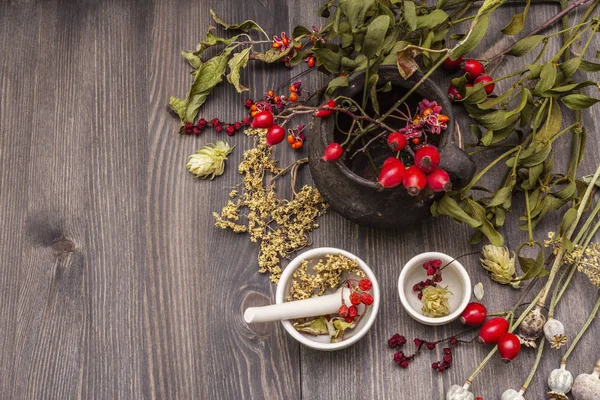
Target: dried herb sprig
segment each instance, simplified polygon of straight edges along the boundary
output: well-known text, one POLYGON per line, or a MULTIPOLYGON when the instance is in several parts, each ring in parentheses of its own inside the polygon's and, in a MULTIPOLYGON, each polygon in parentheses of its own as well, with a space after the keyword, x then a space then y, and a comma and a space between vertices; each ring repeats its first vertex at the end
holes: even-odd
POLYGON ((293 198, 289 200, 279 198, 276 193, 274 179, 285 174, 287 170, 291 170, 293 188, 294 186, 297 168, 307 160, 302 159, 285 169, 277 167, 277 162, 272 157, 272 148, 265 144, 266 129, 247 129, 245 134, 256 137, 256 146, 246 151, 238 169, 243 178, 240 189, 234 189, 230 194, 231 199, 220 213, 213 213, 216 226, 225 229, 230 229, 237 233, 249 233, 251 242, 259 242, 258 266, 261 273, 269 272, 271 281, 277 283, 281 274, 280 261, 311 243, 310 233, 317 228, 316 218, 323 214, 327 207, 319 192, 313 187, 306 185, 298 192, 293 189, 293 198), (270 173, 272 179, 266 179, 270 173))

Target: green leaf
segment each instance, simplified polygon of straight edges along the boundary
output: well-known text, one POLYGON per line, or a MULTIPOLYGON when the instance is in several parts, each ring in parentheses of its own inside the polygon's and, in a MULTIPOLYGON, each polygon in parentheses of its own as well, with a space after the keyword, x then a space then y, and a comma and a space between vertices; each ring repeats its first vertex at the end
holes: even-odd
POLYGON ((575 57, 565 62, 560 64, 559 67, 566 78, 571 78, 579 68, 582 62, 582 61, 581 57, 575 57))
POLYGON ((438 9, 434 9, 431 13, 424 15, 416 17, 416 29, 430 29, 435 27, 446 21, 448 18, 448 14, 442 10, 438 9))
POLYGON ((406 41, 396 41, 389 53, 384 59, 382 63, 382 65, 396 65, 397 63, 397 56, 398 52, 403 50, 407 48, 407 47, 412 44, 406 41))
POLYGON ((497 231, 494 227, 492 223, 487 219, 486 212, 485 208, 477 202, 471 199, 467 199, 467 202, 472 215, 482 223, 478 228, 488 239, 490 243, 496 246, 501 246, 504 244, 504 240, 502 236, 497 231))
POLYGON ((531 94, 527 88, 523 88, 521 92, 521 96, 520 101, 518 105, 515 109, 508 112, 507 112, 506 116, 507 118, 521 113, 521 112, 525 107, 530 99, 532 98, 531 94))
POLYGON ((574 90, 580 89, 589 86, 595 86, 596 84, 597 83, 592 81, 589 80, 576 83, 568 84, 561 86, 555 87, 548 91, 546 93, 554 95, 558 95, 574 90))
POLYGON ((480 20, 489 16, 492 12, 503 4, 504 4, 505 0, 485 0, 480 7, 476 16, 472 23, 472 27, 480 20))
POLYGON ((488 110, 493 108, 504 102, 512 93, 511 91, 507 91, 496 97, 490 97, 486 100, 478 104, 478 108, 482 109, 483 110, 488 110))
POLYGON ((474 117, 480 124, 489 129, 495 130, 499 130, 504 128, 514 123, 519 117, 519 115, 513 115, 510 117, 506 116, 507 112, 504 110, 497 110, 492 112, 487 113, 480 116, 474 117))
POLYGON ((438 203, 437 208, 437 212, 441 215, 445 215, 449 216, 458 221, 467 223, 471 228, 477 228, 481 226, 482 222, 474 218, 465 212, 458 204, 453 198, 446 194, 442 198, 438 203))
POLYGON ((496 192, 491 200, 489 201, 488 206, 491 207, 499 206, 500 205, 511 199, 513 190, 514 189, 514 185, 510 185, 512 186, 507 186, 503 187, 496 192))
POLYGON ((379 79, 379 75, 378 74, 374 74, 369 77, 369 80, 367 84, 368 86, 367 87, 369 91, 371 102, 372 107, 375 113, 376 118, 380 115, 379 102, 378 102, 376 86, 379 79))
POLYGON ((590 107, 600 101, 599 99, 594 98, 590 97, 580 94, 572 94, 565 96, 560 99, 565 106, 572 110, 581 110, 590 107))
POLYGON ((576 182, 573 180, 569 180, 569 182, 561 189, 553 194, 553 196, 565 202, 566 202, 572 199, 576 194, 577 187, 576 186, 576 182))
POLYGON ((555 66, 551 63, 544 64, 540 73, 540 79, 536 85, 533 94, 540 95, 554 86, 556 79, 557 75, 555 66))
POLYGON ((514 35, 519 33, 523 29, 524 25, 530 6, 530 0, 526 0, 525 8, 523 12, 518 14, 513 15, 510 23, 503 28, 502 31, 505 35, 514 35))
POLYGON ((565 234, 573 224, 575 221, 577 217, 577 209, 575 208, 570 208, 564 214, 559 228, 559 232, 558 232, 561 237, 565 234))
POLYGON ((487 30, 489 21, 487 16, 481 18, 473 28, 471 33, 451 54, 451 58, 455 59, 468 53, 476 48, 485 35, 487 30))
POLYGON ((415 31, 417 28, 417 19, 416 10, 414 2, 410 1, 404 1, 404 19, 408 26, 411 31, 415 31))
POLYGON ((182 56, 188 61, 191 66, 195 69, 199 68, 202 62, 200 57, 194 53, 189 51, 182 51, 182 56))
POLYGON ((581 71, 589 73, 593 72, 597 72, 600 71, 600 63, 595 63, 584 60, 582 60, 581 63, 580 67, 581 71))
POLYGON ((294 323, 294 327, 297 331, 305 333, 316 336, 321 335, 326 335, 330 333, 327 327, 327 319, 323 316, 318 317, 318 318, 308 321, 304 323, 294 323))
POLYGON ((539 249, 535 259, 520 256, 523 247, 528 244, 523 244, 518 248, 517 252, 519 264, 524 274, 514 280, 516 281, 521 281, 531 279, 535 277, 542 277, 548 274, 548 272, 544 267, 544 253, 542 245, 537 242, 534 243, 539 249))
POLYGON ((294 28, 292 32, 292 38, 295 39, 296 39, 302 36, 306 36, 311 34, 312 32, 307 28, 303 26, 299 25, 295 27, 294 28))
POLYGON ((348 76, 344 75, 345 76, 341 76, 337 77, 330 81, 328 85, 326 90, 326 94, 329 95, 336 89, 339 87, 347 87, 348 85, 348 76))
POLYGON ((536 134, 534 140, 540 142, 550 140, 560 131, 562 123, 562 113, 558 102, 553 98, 549 104, 549 108, 548 115, 546 122, 540 129, 536 134))
POLYGON ((322 65, 326 70, 332 73, 338 74, 340 73, 341 57, 340 53, 333 52, 333 51, 327 48, 317 48, 313 50, 317 57, 317 61, 318 65, 322 65))
POLYGON ((368 10, 375 2, 375 0, 340 0, 339 5, 341 12, 347 16, 350 22, 353 31, 357 26, 362 25, 368 10))
POLYGON ((381 15, 373 20, 367 27, 367 29, 363 43, 363 52, 367 58, 371 58, 379 54, 390 23, 390 18, 386 15, 381 15))
POLYGON ((196 72, 194 81, 189 94, 194 95, 209 91, 215 86, 222 81, 227 65, 227 56, 216 56, 202 64, 196 72))
POLYGON ((520 57, 526 54, 539 45, 544 38, 544 35, 535 35, 523 38, 515 43, 507 54, 517 57, 520 57))
POLYGON ((186 110, 187 106, 187 102, 185 100, 175 97, 171 96, 170 98, 169 105, 172 110, 179 115, 179 116, 182 121, 185 120, 186 110))
POLYGON ((231 24, 225 23, 211 8, 210 12, 212 16, 214 21, 222 26, 227 30, 241 30, 245 32, 252 30, 256 30, 261 32, 267 37, 269 37, 263 29, 255 22, 251 20, 247 20, 243 22, 236 24, 231 24))

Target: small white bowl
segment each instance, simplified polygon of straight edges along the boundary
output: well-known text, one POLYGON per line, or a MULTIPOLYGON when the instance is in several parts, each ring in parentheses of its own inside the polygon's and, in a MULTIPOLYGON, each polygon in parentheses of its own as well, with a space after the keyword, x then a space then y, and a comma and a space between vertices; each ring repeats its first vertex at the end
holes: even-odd
POLYGON ((470 278, 464 267, 456 260, 442 270, 442 280, 439 284, 444 287, 447 287, 454 294, 449 298, 450 314, 444 317, 435 318, 424 316, 421 310, 422 306, 422 302, 418 299, 417 294, 413 292, 412 287, 417 283, 428 278, 425 271, 422 266, 424 262, 436 259, 442 260, 442 266, 452 261, 454 258, 443 253, 435 252, 426 252, 418 255, 409 260, 403 268, 400 274, 398 282, 398 289, 401 302, 404 308, 412 318, 421 323, 426 325, 435 326, 443 325, 452 322, 460 316, 466 307, 470 300, 472 291, 470 278))
POLYGON ((282 321, 282 325, 290 335, 301 343, 311 348, 319 350, 329 351, 342 349, 350 346, 358 341, 366 334, 373 324, 376 318, 380 303, 380 291, 376 277, 364 261, 351 253, 337 248, 324 247, 312 249, 301 254, 292 260, 284 270, 281 276, 276 292, 276 303, 280 304, 285 302, 285 296, 289 293, 289 289, 293 272, 301 265, 303 260, 314 260, 315 264, 320 259, 324 259, 327 254, 340 254, 344 256, 357 261, 361 270, 365 272, 366 276, 372 283, 371 293, 374 300, 371 306, 368 307, 366 313, 361 319, 356 327, 345 332, 345 337, 341 342, 331 343, 328 335, 314 336, 300 332, 295 329, 290 321, 286 320, 282 321))

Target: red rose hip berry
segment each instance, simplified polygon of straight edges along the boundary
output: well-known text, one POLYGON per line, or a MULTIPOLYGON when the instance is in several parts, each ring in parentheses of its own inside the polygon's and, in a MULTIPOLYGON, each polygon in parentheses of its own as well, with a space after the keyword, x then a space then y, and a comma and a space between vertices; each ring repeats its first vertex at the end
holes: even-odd
POLYGON ((343 149, 341 145, 337 143, 330 143, 326 148, 324 152, 324 154, 322 158, 324 161, 334 161, 340 158, 343 153, 343 149))
POLYGON ((484 84, 484 88, 486 92, 488 95, 492 93, 495 87, 495 83, 488 83, 493 81, 493 79, 488 75, 482 75, 478 77, 477 77, 474 82, 476 84, 481 82, 484 84))
POLYGON ((406 170, 404 174, 402 183, 408 192, 410 196, 416 196, 426 187, 427 183, 427 178, 425 173, 421 169, 414 165, 406 170))
POLYGON ((272 125, 268 130, 266 136, 266 143, 268 146, 272 146, 277 144, 283 141, 285 137, 286 134, 285 129, 278 125, 272 125))
POLYGON ((477 302, 472 302, 467 305, 460 318, 460 323, 471 326, 479 326, 484 323, 487 316, 487 311, 486 307, 482 304, 477 302))
POLYGON ((429 173, 427 176, 427 185, 435 192, 442 192, 442 191, 446 192, 452 190, 452 184, 448 173, 444 169, 438 168, 429 173))
POLYGON ((477 60, 470 59, 465 61, 463 66, 463 70, 466 74, 468 80, 473 81, 474 80, 485 72, 484 66, 477 60))
POLYGON ((455 72, 459 70, 462 62, 463 62, 463 56, 461 56, 455 60, 453 60, 449 57, 445 59, 442 65, 442 67, 446 70, 451 72, 455 72))
POLYGON ((389 135, 387 140, 388 144, 392 151, 396 152, 402 150, 406 147, 407 141, 405 137, 402 133, 398 132, 394 132, 389 135))
POLYGON ((493 344, 497 343, 499 339, 507 333, 509 328, 509 325, 506 319, 500 317, 496 317, 489 320, 484 324, 480 330, 479 339, 482 342, 488 344, 493 344))
POLYGON ((448 91, 448 96, 452 101, 460 100, 462 99, 462 95, 459 92, 454 86, 450 85, 448 91))
POLYGON ((380 173, 378 180, 379 184, 384 188, 392 188, 398 186, 403 183, 403 178, 405 171, 405 167, 403 163, 394 157, 390 157, 385 161, 380 173))
POLYGON ((499 340, 497 345, 499 353, 502 358, 505 362, 509 362, 517 357, 520 352, 521 344, 517 336, 511 333, 505 333, 499 340))
POLYGON ((416 166, 424 172, 429 173, 437 168, 440 162, 440 155, 438 151, 435 147, 431 146, 424 146, 416 151, 414 158, 415 167, 416 166))
POLYGON ((261 111, 256 114, 252 122, 252 128, 266 129, 267 128, 271 127, 273 124, 273 115, 271 112, 267 111, 261 111))

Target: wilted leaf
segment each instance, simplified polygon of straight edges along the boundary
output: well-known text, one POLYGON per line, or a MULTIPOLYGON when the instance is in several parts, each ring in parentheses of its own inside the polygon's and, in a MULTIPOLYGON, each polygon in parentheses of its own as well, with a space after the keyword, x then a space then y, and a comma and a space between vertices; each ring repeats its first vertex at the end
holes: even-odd
POLYGON ((179 116, 182 121, 185 120, 186 110, 187 106, 187 102, 185 100, 175 97, 171 96, 170 99, 169 105, 172 110, 179 115, 179 116))
POLYGON ((518 33, 523 29, 524 25, 530 6, 530 0, 526 0, 525 8, 523 12, 518 14, 514 14, 509 24, 505 26, 502 30, 503 33, 507 35, 514 35, 518 33))
POLYGON ((414 2, 410 1, 404 1, 404 19, 408 26, 411 31, 415 31, 417 28, 417 19, 416 10, 414 2))
POLYGON ((216 56, 204 63, 203 63, 197 71, 196 71, 194 83, 192 85, 190 93, 192 95, 198 94, 212 90, 212 88, 222 81, 227 65, 227 56, 216 56))
POLYGON ((524 257, 520 255, 521 251, 525 244, 520 246, 517 251, 518 258, 519 264, 524 274, 515 279, 515 281, 520 281, 527 280, 531 279, 535 277, 542 277, 548 274, 548 271, 544 267, 544 254, 542 245, 536 242, 534 243, 539 249, 535 259, 524 257))
POLYGON ((594 63, 589 61, 583 60, 582 59, 580 67, 581 71, 589 73, 592 72, 599 72, 600 70, 600 63, 594 63))
POLYGON ((569 208, 564 214, 559 228, 559 232, 558 232, 561 237, 568 231, 575 222, 577 217, 577 209, 575 208, 569 208))
POLYGON ((311 31, 307 28, 303 26, 299 25, 295 27, 294 28, 292 32, 292 38, 295 39, 299 38, 301 36, 306 36, 311 34, 311 31))
POLYGON ((243 22, 236 24, 231 24, 225 23, 211 8, 210 12, 212 16, 214 21, 222 26, 227 30, 236 30, 238 29, 247 32, 251 30, 257 30, 263 33, 267 38, 268 36, 264 30, 255 22, 251 20, 247 20, 243 22))
POLYGON ((491 207, 502 205, 504 203, 510 200, 512 196, 512 192, 514 188, 514 185, 510 186, 506 186, 501 188, 494 194, 493 198, 489 201, 488 206, 491 207))
POLYGON ((437 208, 437 212, 442 215, 446 215, 451 217, 459 221, 466 223, 473 228, 477 228, 481 226, 482 222, 474 218, 465 212, 458 204, 453 198, 446 194, 442 198, 438 203, 437 208))
POLYGON ((552 139, 554 135, 560 131, 562 123, 562 113, 558 102, 553 98, 549 104, 548 116, 546 122, 539 130, 533 139, 539 142, 552 139))
POLYGON ((390 23, 390 18, 386 15, 381 15, 369 23, 363 42, 363 52, 368 59, 378 54, 383 44, 384 39, 390 23))
POLYGON ((472 215, 478 220, 479 220, 481 224, 478 228, 488 239, 490 243, 496 246, 501 246, 504 244, 504 240, 502 236, 497 231, 492 224, 487 218, 485 209, 482 205, 475 201, 471 199, 467 199, 467 202, 472 215))
POLYGON ((375 116, 378 117, 380 113, 379 106, 379 102, 378 102, 376 86, 379 78, 379 74, 374 74, 369 77, 369 79, 367 83, 367 88, 368 88, 371 101, 371 105, 375 113, 375 116))
POLYGON ((341 87, 347 87, 348 85, 348 76, 344 75, 345 76, 341 76, 337 77, 330 81, 328 85, 326 90, 326 94, 331 94, 336 88, 341 87))
POLYGON ((239 93, 246 90, 247 92, 248 88, 240 84, 240 70, 246 66, 248 61, 251 50, 251 46, 239 52, 234 54, 231 58, 228 63, 230 72, 227 76, 227 80, 234 86, 239 93))
POLYGON ((418 16, 416 19, 416 29, 430 29, 435 27, 439 25, 448 19, 448 14, 442 10, 437 9, 426 15, 418 16))
POLYGON ((456 49, 452 51, 451 56, 452 59, 455 59, 468 53, 476 48, 485 35, 487 30, 489 21, 487 16, 485 16, 475 25, 471 33, 456 49))
POLYGON ((544 38, 544 35, 534 35, 532 36, 523 38, 515 43, 507 54, 513 56, 520 57, 526 54, 533 49, 539 45, 544 38))
POLYGON ((339 5, 341 10, 348 18, 353 29, 362 24, 365 18, 365 16, 368 10, 375 2, 375 0, 340 0, 339 5))
MULTIPOLYGON (((280 60, 284 57, 288 55, 293 48, 294 47, 290 46, 286 50, 282 51, 279 49, 272 48, 264 53, 258 52, 253 52, 253 58, 260 61, 267 63, 272 63, 280 60)), ((314 49, 316 54, 316 50, 323 50, 321 49, 314 49)))
POLYGON ((327 321, 323 315, 317 318, 304 323, 294 323, 294 327, 297 331, 309 334, 315 336, 322 335, 326 335, 330 332, 327 327, 327 321))
POLYGON ((572 110, 581 110, 590 107, 596 103, 600 101, 599 99, 594 98, 590 97, 580 94, 571 94, 566 96, 565 96, 560 99, 566 106, 572 110))
POLYGON ((571 59, 560 64, 559 66, 563 74, 566 78, 571 78, 580 66, 582 62, 582 61, 581 57, 575 57, 571 59))
POLYGON ((554 86, 556 79, 557 75, 555 65, 549 63, 544 64, 540 73, 540 79, 536 85, 534 90, 534 94, 539 95, 550 89, 554 86))
POLYGON ((327 48, 315 48, 314 51, 317 57, 318 64, 323 66, 326 70, 332 73, 339 74, 340 70, 341 59, 341 55, 327 48))
POLYGON ((192 52, 186 51, 182 51, 182 56, 188 61, 191 66, 195 69, 199 68, 202 62, 199 56, 192 52))
POLYGON ((206 100, 212 89, 199 93, 190 96, 187 104, 185 120, 184 122, 193 122, 197 115, 200 107, 206 100))
POLYGON ((397 53, 397 64, 398 70, 401 75, 404 79, 408 79, 415 72, 419 69, 419 65, 416 62, 414 58, 419 54, 420 54, 420 50, 412 48, 408 48, 397 53))

